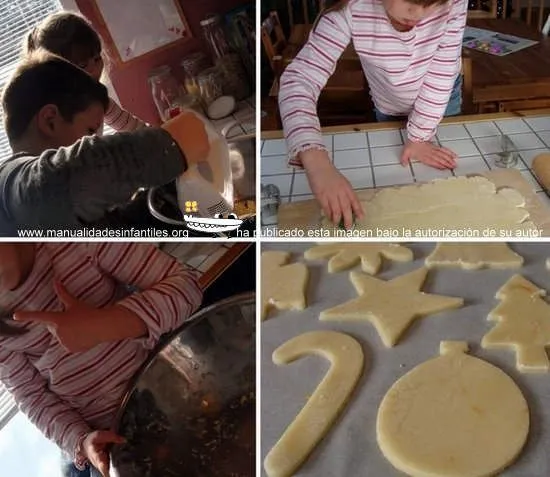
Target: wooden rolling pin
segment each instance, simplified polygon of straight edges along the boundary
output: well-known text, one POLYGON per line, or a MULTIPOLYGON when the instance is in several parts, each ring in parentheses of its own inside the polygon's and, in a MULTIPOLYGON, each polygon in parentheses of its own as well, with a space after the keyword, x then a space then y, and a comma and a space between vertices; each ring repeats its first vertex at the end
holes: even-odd
POLYGON ((546 194, 550 196, 550 153, 542 153, 535 157, 532 163, 532 169, 538 180, 541 185, 546 193, 546 194))

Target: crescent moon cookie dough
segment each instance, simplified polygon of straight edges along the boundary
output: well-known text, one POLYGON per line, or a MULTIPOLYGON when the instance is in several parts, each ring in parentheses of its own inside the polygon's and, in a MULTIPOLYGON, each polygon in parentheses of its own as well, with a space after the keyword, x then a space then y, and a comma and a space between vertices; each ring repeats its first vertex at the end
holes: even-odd
POLYGON ((550 364, 546 350, 546 347, 550 346, 550 306, 544 299, 546 291, 540 288, 520 275, 514 275, 497 291, 496 298, 501 301, 489 314, 488 319, 497 323, 481 340, 481 346, 488 349, 511 348, 516 354, 516 368, 522 372, 530 372, 547 373, 550 369, 550 364))
POLYGON ((329 273, 334 273, 351 268, 361 262, 362 270, 366 273, 373 275, 379 272, 382 262, 382 258, 400 262, 409 262, 413 260, 413 252, 408 248, 398 244, 380 243, 343 242, 339 243, 319 244, 307 250, 303 256, 308 260, 312 260, 329 258, 328 265, 328 269, 329 273))
POLYGON ((511 250, 507 244, 502 242, 488 243, 454 243, 445 242, 437 244, 434 250, 425 260, 425 264, 428 268, 447 267, 452 267, 461 268, 467 270, 476 270, 484 268, 501 269, 520 268, 524 261, 523 257, 511 250))
POLYGON ((391 347, 395 345, 403 333, 416 318, 461 307, 465 301, 461 298, 451 297, 426 293, 420 290, 429 271, 425 268, 420 268, 411 272, 386 281, 358 272, 350 272, 350 280, 360 296, 345 303, 321 312, 320 321, 370 321, 375 327, 383 342, 386 347, 391 347))
MULTIPOLYGON (((385 236, 383 231, 398 231, 400 236, 434 238, 440 236, 451 237, 455 236, 462 237, 462 231, 477 233, 481 238, 484 230, 494 230, 498 236, 505 231, 506 236, 531 237, 540 237, 539 230, 531 219, 526 207, 526 201, 521 193, 511 188, 497 188, 493 182, 482 176, 462 176, 445 179, 436 179, 425 184, 383 188, 379 189, 371 200, 362 202, 364 218, 356 221, 354 229, 378 232, 373 236, 385 236), (456 231, 460 231, 460 235, 454 235, 456 231)), ((328 226, 328 222, 325 218, 323 225, 328 226)))
POLYGON ((467 355, 467 344, 463 342, 441 342, 440 355, 417 366, 398 380, 385 395, 379 407, 376 426, 377 440, 382 453, 393 466, 408 475, 416 477, 482 477, 495 475, 514 462, 525 444, 529 429, 529 412, 526 400, 513 380, 500 369, 483 360, 467 355))
POLYGON ((262 320, 266 319, 271 307, 281 310, 302 310, 307 307, 305 295, 309 276, 308 267, 302 263, 287 264, 290 259, 290 253, 282 251, 267 251, 262 253, 261 258, 261 316, 262 320))
POLYGON ((307 355, 318 355, 330 361, 330 368, 307 402, 265 458, 264 467, 269 477, 289 477, 293 475, 330 429, 345 406, 362 373, 364 365, 364 355, 361 345, 352 337, 343 333, 332 331, 311 331, 292 338, 274 351, 272 360, 277 364, 286 364, 307 355))

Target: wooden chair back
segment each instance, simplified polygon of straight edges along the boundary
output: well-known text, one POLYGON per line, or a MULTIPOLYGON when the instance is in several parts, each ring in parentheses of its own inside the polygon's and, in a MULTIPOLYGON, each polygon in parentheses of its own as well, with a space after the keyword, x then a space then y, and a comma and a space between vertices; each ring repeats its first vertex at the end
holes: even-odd
POLYGON ((261 29, 261 36, 263 47, 272 69, 276 74, 277 77, 283 71, 277 71, 280 67, 279 62, 283 51, 287 44, 287 41, 282 28, 278 15, 276 11, 271 11, 266 19, 262 22, 261 29))

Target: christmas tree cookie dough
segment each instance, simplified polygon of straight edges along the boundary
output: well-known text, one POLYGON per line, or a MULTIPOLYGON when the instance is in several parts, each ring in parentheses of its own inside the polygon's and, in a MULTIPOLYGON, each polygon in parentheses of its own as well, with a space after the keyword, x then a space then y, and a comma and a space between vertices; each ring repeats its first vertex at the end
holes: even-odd
POLYGON ((277 364, 286 364, 306 355, 313 354, 326 358, 332 365, 305 405, 265 458, 264 467, 269 477, 290 477, 302 464, 332 426, 334 422, 345 406, 361 375, 364 364, 364 356, 361 345, 353 338, 345 334, 332 331, 313 331, 298 336, 286 342, 273 352, 273 361, 277 364))
POLYGON ((440 350, 441 356, 424 362, 399 379, 385 395, 379 408, 376 427, 378 443, 382 452, 392 465, 404 473, 416 477, 481 477, 494 475, 510 465, 520 453, 525 443, 529 428, 529 413, 526 401, 520 390, 509 376, 499 369, 487 362, 465 354, 468 345, 462 342, 442 342, 440 350))
POLYGON ((287 264, 290 258, 290 253, 282 251, 267 251, 262 253, 261 258, 261 316, 262 320, 266 319, 271 306, 281 310, 302 310, 306 308, 306 299, 305 295, 309 275, 307 266, 302 263, 287 264))
POLYGON ((488 319, 497 323, 484 337, 481 343, 484 348, 492 349, 497 348, 510 348, 516 352, 516 367, 523 372, 548 372, 550 368, 546 347, 550 346, 550 305, 542 298, 546 296, 546 291, 541 289, 520 275, 515 275, 498 290, 496 296, 501 302, 490 312, 488 319))
POLYGON ((369 321, 374 325, 386 347, 392 347, 397 343, 402 334, 410 325, 414 319, 447 310, 458 308, 463 305, 464 299, 425 293, 420 290, 425 280, 428 270, 424 268, 420 268, 414 271, 387 281, 381 280, 359 272, 350 272, 350 279, 360 297, 322 312, 319 318, 323 321, 369 321))
POLYGON ((520 268, 523 264, 523 258, 508 247, 507 243, 452 243, 446 242, 437 244, 433 252, 425 259, 425 264, 428 268, 445 267, 454 267, 469 270, 475 270, 483 268, 503 269, 516 268, 520 268))
POLYGON ((304 255, 307 260, 323 259, 330 257, 328 264, 328 272, 333 273, 351 268, 361 262, 362 270, 366 273, 374 275, 379 271, 383 258, 395 261, 404 262, 409 262, 413 260, 413 254, 411 250, 399 244, 379 243, 344 242, 317 245, 307 250, 304 255))

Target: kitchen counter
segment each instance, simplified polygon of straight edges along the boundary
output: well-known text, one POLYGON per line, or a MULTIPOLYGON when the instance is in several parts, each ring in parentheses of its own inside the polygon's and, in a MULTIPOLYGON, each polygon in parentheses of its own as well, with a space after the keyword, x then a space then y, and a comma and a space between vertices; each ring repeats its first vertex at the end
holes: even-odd
MULTIPOLYGON (((501 151, 501 134, 509 135, 519 153, 520 159, 516 167, 530 184, 540 200, 550 207, 550 201, 533 175, 531 169, 532 160, 537 154, 550 152, 550 109, 509 113, 499 113, 445 118, 439 128, 435 140, 458 154, 458 166, 454 171, 447 170, 441 171, 416 162, 404 168, 400 165, 399 159, 405 136, 404 124, 399 122, 385 123, 373 123, 325 128, 322 131, 325 144, 335 165, 350 181, 355 191, 387 186, 409 184, 460 175, 487 172, 492 169, 500 169, 495 166, 496 153, 501 151)), ((261 153, 261 185, 273 184, 279 189, 282 203, 313 199, 305 173, 301 170, 293 170, 287 166, 287 150, 282 131, 262 132, 261 153)), ((277 223, 277 216, 262 217, 262 226, 275 230, 277 223)))
POLYGON ((218 132, 222 132, 232 124, 235 125, 227 130, 227 138, 230 139, 241 135, 254 133, 256 129, 255 122, 255 98, 254 96, 239 102, 236 107, 234 113, 227 117, 219 120, 213 120, 212 122, 218 132))

